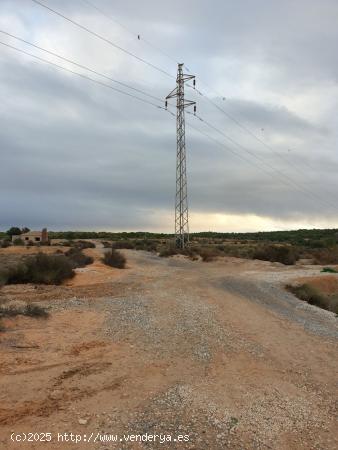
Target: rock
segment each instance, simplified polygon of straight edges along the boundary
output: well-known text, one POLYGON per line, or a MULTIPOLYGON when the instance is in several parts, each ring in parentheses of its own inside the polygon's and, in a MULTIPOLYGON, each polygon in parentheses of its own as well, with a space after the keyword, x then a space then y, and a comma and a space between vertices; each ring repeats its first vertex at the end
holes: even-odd
POLYGON ((82 425, 86 425, 88 423, 88 419, 85 419, 82 418, 78 419, 79 424, 82 425))
POLYGON ((56 400, 61 399, 63 395, 63 392, 61 390, 55 389, 57 390, 52 391, 49 396, 51 399, 56 400))

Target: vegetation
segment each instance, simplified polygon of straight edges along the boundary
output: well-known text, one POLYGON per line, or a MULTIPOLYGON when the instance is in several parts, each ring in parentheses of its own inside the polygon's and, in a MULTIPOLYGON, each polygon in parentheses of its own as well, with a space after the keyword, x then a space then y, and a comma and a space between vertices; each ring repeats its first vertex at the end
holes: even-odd
MULTIPOLYGON (((299 258, 311 260, 315 264, 327 265, 338 264, 338 229, 314 230, 303 230, 248 233, 220 233, 210 232, 194 233, 190 235, 191 245, 182 252, 172 247, 174 239, 173 234, 136 232, 84 232, 80 231, 48 232, 51 239, 65 239, 65 245, 81 249, 95 247, 94 243, 86 241, 86 239, 100 239, 106 248, 143 250, 157 253, 165 257, 179 253, 194 259, 201 257, 203 261, 209 261, 219 256, 227 256, 251 259, 253 258, 290 265, 295 263, 299 258)), ((18 228, 12 227, 7 233, 22 231, 18 228)), ((20 240, 16 244, 21 245, 20 240)))
POLYGON ((338 314, 338 298, 337 294, 331 295, 326 295, 322 293, 317 289, 309 284, 304 283, 304 284, 298 286, 294 286, 288 285, 286 288, 300 299, 307 302, 312 305, 331 311, 338 314))
POLYGON ((338 273, 338 271, 336 269, 329 267, 324 267, 321 271, 321 272, 332 273, 338 273))
MULTIPOLYGON (((218 242, 226 240, 239 241, 243 242, 248 241, 260 242, 285 243, 312 248, 323 248, 330 247, 336 244, 338 239, 338 229, 299 229, 301 230, 282 231, 247 233, 225 233, 209 232, 191 233, 191 239, 201 242, 207 240, 217 240, 218 242)), ((120 241, 135 240, 174 239, 174 234, 158 233, 152 233, 140 231, 138 232, 105 232, 83 231, 62 231, 56 232, 50 231, 49 234, 50 239, 62 239, 66 240, 85 239, 101 239, 109 241, 120 241)), ((5 233, 10 236, 21 234, 22 230, 17 227, 12 227, 5 233)))
POLYGON ((152 252, 157 252, 160 243, 158 240, 142 239, 137 239, 135 240, 128 240, 116 241, 111 244, 111 247, 115 249, 129 249, 142 250, 152 252))
POLYGON ((104 243, 105 248, 110 247, 116 249, 135 249, 135 242, 133 241, 124 240, 122 241, 117 241, 112 243, 106 242, 104 243))
MULTIPOLYGON (((46 318, 50 315, 46 310, 38 305, 34 304, 27 304, 23 306, 3 305, 0 306, 0 320, 4 318, 15 317, 19 315, 22 315, 37 318, 46 318)), ((0 321, 0 332, 5 331, 5 328, 0 321)))
POLYGON ((21 238, 17 238, 13 241, 13 245, 20 246, 24 245, 24 243, 22 239, 21 238))
POLYGON ((95 248, 95 243, 89 241, 79 240, 77 241, 73 241, 71 242, 71 246, 76 247, 74 248, 80 249, 95 248))
POLYGON ((0 248, 6 248, 10 246, 11 244, 9 240, 7 239, 3 239, 0 243, 0 248))
POLYGON ((164 257, 168 257, 173 256, 179 254, 184 255, 188 257, 192 260, 197 260, 200 256, 203 262, 208 262, 212 261, 218 256, 222 256, 221 252, 217 248, 213 247, 206 247, 190 246, 183 249, 179 249, 172 245, 163 248, 159 254, 159 256, 164 257))
POLYGON ((79 248, 70 248, 65 254, 65 255, 69 260, 71 263, 73 269, 77 268, 84 267, 87 265, 92 264, 94 260, 93 257, 85 255, 79 248))
POLYGON ((27 304, 24 311, 24 315, 32 317, 38 317, 45 318, 49 316, 48 312, 43 308, 38 305, 32 304, 27 304))
POLYGON ((11 307, 13 306, 9 305, 11 306, 1 305, 0 308, 0 318, 10 317, 14 317, 18 315, 22 315, 34 317, 48 317, 48 312, 43 308, 35 304, 27 304, 22 307, 20 306, 11 307))
POLYGON ((121 269, 124 269, 126 264, 126 258, 120 252, 115 249, 112 248, 109 252, 105 253, 103 259, 102 258, 103 263, 109 266, 121 269))
POLYGON ((327 248, 319 250, 313 250, 310 252, 313 258, 315 264, 338 264, 338 248, 334 247, 332 248, 327 248))
POLYGON ((36 254, 38 255, 26 258, 24 262, 20 262, 17 264, 0 272, 0 280, 6 284, 30 283, 43 284, 60 284, 65 280, 73 277, 74 275, 73 267, 71 262, 65 255, 47 255, 42 253, 36 254))
POLYGON ((11 227, 10 229, 6 231, 6 234, 11 237, 14 235, 20 235, 22 232, 20 228, 16 227, 11 227))
POLYGON ((253 259, 257 259, 262 260, 273 262, 279 262, 286 265, 292 265, 299 259, 299 255, 292 246, 287 246, 264 245, 257 248, 253 255, 253 259))

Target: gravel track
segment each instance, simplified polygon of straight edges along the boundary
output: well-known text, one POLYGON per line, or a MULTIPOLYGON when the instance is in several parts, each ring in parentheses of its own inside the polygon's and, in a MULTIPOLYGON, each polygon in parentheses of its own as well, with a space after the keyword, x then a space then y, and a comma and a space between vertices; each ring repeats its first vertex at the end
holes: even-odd
MULTIPOLYGON (((317 274, 318 269, 297 267, 291 269, 277 265, 229 258, 211 263, 195 262, 179 257, 164 259, 147 252, 124 251, 129 267, 120 273, 118 280, 97 285, 64 288, 39 290, 35 293, 50 310, 52 319, 29 335, 31 340, 43 333, 39 340, 47 342, 38 350, 31 350, 32 364, 26 354, 22 367, 14 375, 9 354, 5 367, 10 367, 1 396, 4 408, 8 405, 13 406, 21 426, 49 427, 66 425, 73 429, 79 426, 77 419, 90 424, 89 431, 102 432, 189 435, 189 442, 164 444, 154 443, 141 444, 123 443, 116 446, 99 443, 94 448, 148 449, 243 450, 333 450, 338 448, 338 434, 335 425, 337 387, 335 382, 337 371, 337 321, 333 314, 305 304, 283 289, 284 284, 300 276, 317 274), (25 398, 22 407, 15 391, 23 384, 21 395, 33 395, 33 409, 29 409, 31 398, 25 398), (38 381, 21 375, 31 364, 38 381), (36 398, 42 399, 40 410, 36 398), (25 417, 22 412, 23 407, 28 409, 25 417), (45 367, 38 373, 39 363, 45 367)), ((32 330, 23 328, 17 336, 13 335, 5 350, 32 330)), ((9 301, 16 290, 5 292, 9 301)), ((34 448, 63 449, 54 445, 34 448)), ((80 444, 77 449, 88 449, 88 445, 80 444)))

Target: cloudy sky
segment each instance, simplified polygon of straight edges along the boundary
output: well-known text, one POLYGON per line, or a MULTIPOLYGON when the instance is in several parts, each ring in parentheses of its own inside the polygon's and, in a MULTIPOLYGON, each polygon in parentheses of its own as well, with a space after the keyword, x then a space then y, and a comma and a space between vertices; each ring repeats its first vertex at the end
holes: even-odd
MULTIPOLYGON (((161 101, 137 93, 6 35, 3 30, 162 100, 175 86, 177 62, 184 62, 190 72, 196 75, 197 86, 203 96, 187 88, 186 97, 197 102, 198 114, 205 122, 187 114, 187 145, 190 230, 241 231, 270 230, 309 227, 336 227, 338 222, 338 51, 338 0, 285 0, 281 2, 266 0, 161 1, 111 0, 40 0, 45 4, 117 45, 172 75, 171 77, 112 46, 29 0, 0 0, 0 41, 161 106, 161 101)), ((158 108, 37 60, 1 44, 0 51, 0 230, 15 225, 33 228, 70 229, 173 231, 175 183, 176 132, 175 117, 158 108)))

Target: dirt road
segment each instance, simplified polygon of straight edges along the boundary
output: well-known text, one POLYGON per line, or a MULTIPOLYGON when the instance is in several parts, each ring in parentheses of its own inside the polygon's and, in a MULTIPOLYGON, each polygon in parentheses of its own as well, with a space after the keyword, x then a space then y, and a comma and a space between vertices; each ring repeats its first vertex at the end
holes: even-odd
POLYGON ((337 323, 334 314, 303 304, 280 287, 289 279, 317 274, 319 269, 311 267, 288 268, 275 264, 230 258, 211 263, 195 262, 179 257, 164 259, 145 252, 125 251, 129 268, 121 271, 104 267, 98 262, 81 271, 72 282, 60 287, 4 287, 1 294, 6 301, 38 301, 51 308, 48 320, 21 317, 7 321, 7 331, 1 334, 0 447, 6 449, 161 449, 304 449, 338 449, 338 430, 335 426, 337 390, 337 323), (24 432, 51 433, 51 442, 33 442, 44 436, 36 434, 29 443, 13 442, 10 437, 24 432), (162 435, 151 442, 140 442, 130 435, 147 435, 162 435), (81 437, 81 443, 65 442, 64 433, 73 433, 81 437), (117 436, 118 442, 103 442, 107 435, 117 436))

